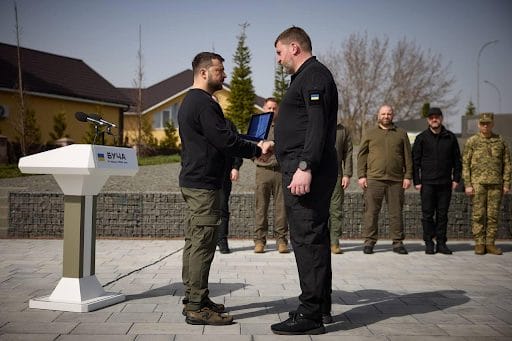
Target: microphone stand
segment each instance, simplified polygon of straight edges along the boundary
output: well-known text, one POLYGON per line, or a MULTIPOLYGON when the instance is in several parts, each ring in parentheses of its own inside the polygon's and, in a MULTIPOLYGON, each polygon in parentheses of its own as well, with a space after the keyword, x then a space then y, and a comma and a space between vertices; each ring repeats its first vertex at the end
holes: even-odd
POLYGON ((106 131, 107 134, 113 137, 114 141, 114 145, 117 145, 117 141, 116 137, 112 132, 112 126, 108 125, 110 126, 107 126, 106 131))
POLYGON ((100 138, 100 144, 103 145, 105 144, 104 136, 104 132, 102 131, 100 131, 100 125, 98 124, 94 124, 95 130, 95 134, 93 142, 93 145, 95 145, 98 137, 100 138))

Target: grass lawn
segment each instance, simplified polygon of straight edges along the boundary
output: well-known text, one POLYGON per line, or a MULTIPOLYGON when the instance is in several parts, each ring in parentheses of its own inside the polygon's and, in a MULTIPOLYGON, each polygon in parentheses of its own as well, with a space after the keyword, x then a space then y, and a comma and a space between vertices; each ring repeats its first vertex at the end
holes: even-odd
MULTIPOLYGON (((180 162, 181 160, 180 155, 176 154, 171 155, 160 155, 148 157, 142 157, 138 159, 139 166, 156 165, 160 164, 180 162)), ((16 164, 11 164, 9 165, 0 165, 0 178, 10 178, 31 175, 29 174, 22 174, 18 168, 16 164)))

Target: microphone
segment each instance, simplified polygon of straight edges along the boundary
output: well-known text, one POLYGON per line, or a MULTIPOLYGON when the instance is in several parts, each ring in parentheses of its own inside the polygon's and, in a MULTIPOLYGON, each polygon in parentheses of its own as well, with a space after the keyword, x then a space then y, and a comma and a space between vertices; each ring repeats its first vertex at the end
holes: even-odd
POLYGON ((116 125, 115 124, 110 122, 103 119, 99 115, 92 113, 93 114, 88 114, 81 112, 76 112, 75 115, 76 119, 83 122, 90 122, 99 125, 105 125, 111 127, 116 127, 116 125))
POLYGON ((89 122, 93 123, 97 125, 104 125, 104 123, 100 121, 98 116, 93 114, 95 116, 85 114, 84 112, 76 112, 75 114, 75 118, 80 121, 83 122, 89 122))
POLYGON ((112 127, 116 127, 116 125, 115 124, 105 120, 99 115, 95 114, 90 114, 89 116, 99 121, 105 125, 112 127))

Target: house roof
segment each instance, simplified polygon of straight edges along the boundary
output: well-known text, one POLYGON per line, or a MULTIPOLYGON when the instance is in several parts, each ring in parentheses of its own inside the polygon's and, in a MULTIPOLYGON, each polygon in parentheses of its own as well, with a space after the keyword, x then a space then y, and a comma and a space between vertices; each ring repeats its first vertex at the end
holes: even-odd
MULTIPOLYGON (((24 91, 46 95, 54 95, 101 102, 118 105, 127 105, 131 102, 124 94, 81 60, 25 48, 20 48, 23 83, 24 91)), ((17 89, 18 78, 17 73, 17 48, 13 45, 0 43, 0 88, 17 89)))
MULTIPOLYGON (((179 73, 151 86, 147 88, 142 88, 142 111, 145 112, 149 110, 155 106, 167 101, 191 88, 193 84, 193 70, 187 69, 179 73)), ((126 97, 130 99, 132 103, 136 103, 137 93, 137 88, 117 88, 123 92, 126 97)), ((264 103, 264 97, 256 96, 255 101, 255 105, 262 108, 264 103)), ((224 89, 231 91, 229 85, 224 84, 224 89)))
MULTIPOLYGON (((192 70, 188 69, 151 86, 147 88, 142 88, 142 110, 143 112, 153 107, 158 104, 163 102, 186 90, 192 86, 193 82, 193 75, 192 70)), ((119 90, 123 92, 126 97, 130 99, 132 103, 136 103, 137 93, 137 88, 119 88, 119 90)))

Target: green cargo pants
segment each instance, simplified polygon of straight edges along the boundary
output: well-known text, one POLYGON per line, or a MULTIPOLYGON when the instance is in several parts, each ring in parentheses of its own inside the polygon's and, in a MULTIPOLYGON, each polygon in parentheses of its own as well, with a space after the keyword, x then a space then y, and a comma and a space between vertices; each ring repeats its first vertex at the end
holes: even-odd
POLYGON ((220 221, 220 190, 212 190, 189 188, 182 187, 181 190, 182 195, 188 207, 186 218, 185 239, 185 244, 183 252, 183 256, 182 279, 185 286, 185 297, 188 301, 186 310, 197 310, 201 308, 201 302, 207 298, 209 293, 208 288, 208 281, 210 268, 215 252, 217 238, 218 228, 220 221))
POLYGON ((341 181, 342 177, 338 175, 336 184, 331 198, 330 207, 329 229, 330 231, 330 244, 333 245, 339 246, 339 240, 342 236, 343 214, 344 190, 341 185, 341 181))

